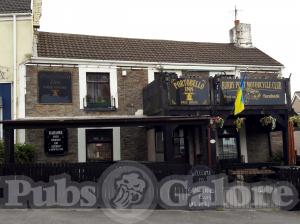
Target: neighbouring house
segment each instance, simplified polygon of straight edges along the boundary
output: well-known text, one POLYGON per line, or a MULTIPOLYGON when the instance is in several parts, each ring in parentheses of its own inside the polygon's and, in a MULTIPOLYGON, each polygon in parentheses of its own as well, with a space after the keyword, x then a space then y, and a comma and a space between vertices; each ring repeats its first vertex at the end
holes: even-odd
MULTIPOLYGON (((25 95, 20 93, 25 91, 23 84, 23 78, 25 75, 25 67, 24 63, 30 58, 31 58, 34 52, 34 40, 33 36, 34 30, 39 27, 39 21, 41 14, 41 0, 0 0, 0 81, 0 96, 2 99, 2 107, 0 117, 1 119, 6 120, 21 118, 25 116, 21 111, 23 110, 25 101, 20 97, 25 95)), ((2 130, 0 130, 0 139, 2 139, 2 130)))

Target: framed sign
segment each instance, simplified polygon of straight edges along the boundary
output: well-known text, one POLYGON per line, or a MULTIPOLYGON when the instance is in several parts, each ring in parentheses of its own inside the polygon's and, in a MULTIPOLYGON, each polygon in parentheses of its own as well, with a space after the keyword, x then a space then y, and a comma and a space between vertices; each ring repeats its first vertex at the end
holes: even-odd
MULTIPOLYGON (((283 80, 279 80, 274 79, 270 80, 262 79, 246 79, 245 82, 244 96, 245 98, 245 105, 285 105, 285 84, 283 80)), ((221 95, 220 93, 221 100, 221 104, 226 105, 233 105, 236 97, 237 90, 240 84, 240 79, 220 79, 220 87, 221 95)))
POLYGON ((68 133, 67 129, 63 128, 53 128, 49 129, 45 129, 44 134, 45 142, 44 140, 45 153, 49 155, 64 155, 68 150, 68 133))
POLYGON ((169 104, 172 105, 208 105, 210 102, 209 86, 209 82, 208 78, 178 78, 176 79, 171 79, 170 85, 169 88, 169 104))
POLYGON ((65 103, 72 103, 72 90, 71 73, 69 72, 62 72, 44 71, 40 71, 38 74, 38 87, 39 99, 39 103, 46 103, 50 104, 65 103))

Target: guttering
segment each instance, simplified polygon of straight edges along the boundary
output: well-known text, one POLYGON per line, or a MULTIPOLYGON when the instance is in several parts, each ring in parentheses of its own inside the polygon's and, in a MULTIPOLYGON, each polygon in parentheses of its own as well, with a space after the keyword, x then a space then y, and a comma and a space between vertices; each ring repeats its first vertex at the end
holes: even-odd
POLYGON ((165 69, 175 69, 176 67, 180 68, 195 69, 203 68, 207 67, 208 69, 217 70, 215 71, 224 70, 234 70, 237 68, 246 68, 251 69, 257 68, 263 70, 274 70, 283 69, 285 66, 275 66, 253 65, 248 65, 226 64, 208 64, 186 63, 181 63, 159 62, 151 62, 129 61, 119 61, 105 60, 83 59, 79 59, 59 58, 37 57, 32 57, 27 63, 33 63, 40 64, 38 63, 58 64, 81 65, 79 64, 90 65, 96 65, 96 66, 100 64, 110 66, 114 66, 119 65, 117 66, 140 67, 150 67, 157 68, 162 67, 165 69))
POLYGON ((7 13, 5 14, 0 14, 0 17, 10 17, 14 15, 19 16, 30 16, 33 14, 31 13, 7 13))
POLYGON ((13 82, 14 80, 13 85, 13 119, 16 119, 17 117, 17 80, 17 27, 16 20, 17 15, 15 14, 13 14, 13 82))

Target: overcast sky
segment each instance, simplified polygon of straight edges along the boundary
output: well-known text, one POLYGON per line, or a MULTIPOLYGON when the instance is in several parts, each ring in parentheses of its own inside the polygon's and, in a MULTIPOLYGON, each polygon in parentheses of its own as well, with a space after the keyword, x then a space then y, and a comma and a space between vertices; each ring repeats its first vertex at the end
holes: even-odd
POLYGON ((295 0, 204 0, 87 0, 43 0, 43 7, 40 30, 44 31, 74 33, 109 36, 164 39, 205 42, 219 42, 224 43, 229 42, 229 30, 233 25, 235 4, 239 10, 238 18, 241 22, 250 23, 252 26, 252 41, 254 45, 280 62, 285 65, 284 76, 287 77, 292 73, 292 91, 300 90, 300 70, 297 66, 300 61, 300 1, 295 0))

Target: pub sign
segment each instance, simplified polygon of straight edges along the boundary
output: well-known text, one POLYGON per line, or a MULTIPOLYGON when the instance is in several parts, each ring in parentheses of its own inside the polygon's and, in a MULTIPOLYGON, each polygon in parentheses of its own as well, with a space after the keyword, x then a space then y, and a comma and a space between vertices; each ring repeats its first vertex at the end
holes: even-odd
POLYGON ((169 104, 172 105, 208 105, 210 102, 209 86, 209 82, 208 78, 178 78, 174 79, 171 79, 169 87, 169 104))
POLYGON ((44 71, 40 71, 38 75, 39 91, 39 103, 47 103, 51 104, 60 103, 72 103, 72 92, 71 73, 69 72, 62 72, 44 71))
POLYGON ((46 154, 51 155, 64 155, 68 150, 68 132, 66 128, 52 128, 50 129, 45 129, 44 134, 45 141, 44 144, 46 154))
MULTIPOLYGON (((245 105, 285 105, 285 83, 283 80, 275 79, 271 80, 265 79, 245 79, 245 88, 243 92, 244 94, 245 105)), ((221 104, 226 105, 233 105, 236 97, 237 90, 240 84, 240 79, 220 79, 220 98, 221 104)))

